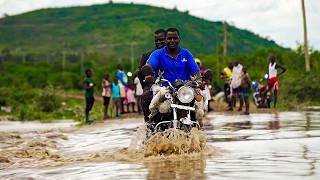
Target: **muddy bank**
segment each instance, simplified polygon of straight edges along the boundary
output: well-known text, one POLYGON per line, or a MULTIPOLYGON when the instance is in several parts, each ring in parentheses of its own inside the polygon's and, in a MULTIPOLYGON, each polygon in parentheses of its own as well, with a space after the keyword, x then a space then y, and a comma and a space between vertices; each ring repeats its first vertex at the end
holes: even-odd
POLYGON ((0 115, 0 121, 16 121, 19 119, 17 117, 10 115, 0 115))

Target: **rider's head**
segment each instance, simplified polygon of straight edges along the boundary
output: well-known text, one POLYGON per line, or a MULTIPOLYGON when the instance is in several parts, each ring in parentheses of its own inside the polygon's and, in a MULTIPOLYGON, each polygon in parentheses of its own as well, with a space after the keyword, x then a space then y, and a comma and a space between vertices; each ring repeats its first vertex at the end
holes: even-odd
POLYGON ((276 60, 276 56, 272 54, 271 55, 270 54, 268 58, 271 63, 274 63, 276 60))
POLYGON ((175 28, 169 28, 168 30, 167 28, 166 35, 166 44, 167 48, 173 50, 177 49, 180 41, 180 36, 179 31, 175 28))
POLYGON ((156 49, 158 49, 162 48, 167 44, 165 43, 166 31, 163 29, 159 29, 155 31, 154 34, 154 38, 156 49))

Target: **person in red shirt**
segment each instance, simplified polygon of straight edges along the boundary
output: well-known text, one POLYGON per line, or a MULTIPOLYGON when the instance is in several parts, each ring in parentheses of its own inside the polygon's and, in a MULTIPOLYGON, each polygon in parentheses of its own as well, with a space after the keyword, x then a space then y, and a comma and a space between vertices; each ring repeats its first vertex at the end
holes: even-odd
POLYGON ((274 55, 270 55, 268 59, 269 59, 270 62, 268 68, 268 74, 267 89, 268 91, 272 91, 273 89, 274 99, 274 109, 276 106, 277 100, 277 96, 279 88, 280 83, 279 78, 279 76, 285 72, 286 72, 287 69, 278 63, 276 61, 276 56, 274 55), (278 70, 276 69, 281 69, 281 71, 278 75, 278 70))

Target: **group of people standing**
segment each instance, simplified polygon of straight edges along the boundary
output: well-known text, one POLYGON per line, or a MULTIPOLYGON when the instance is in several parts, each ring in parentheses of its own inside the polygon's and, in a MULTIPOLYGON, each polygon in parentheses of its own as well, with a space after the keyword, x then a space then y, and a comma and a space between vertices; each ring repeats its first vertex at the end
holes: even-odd
MULTIPOLYGON (((137 112, 141 113, 141 97, 143 90, 139 79, 136 75, 133 81, 128 81, 128 75, 123 71, 123 66, 119 64, 118 69, 113 80, 114 81, 110 81, 110 77, 109 73, 105 73, 101 84, 102 88, 102 94, 104 109, 103 108, 104 114, 104 119, 112 117, 117 117, 121 114, 132 112, 137 112), (111 113, 109 113, 109 105, 111 105, 111 113)), ((88 123, 94 122, 89 119, 89 113, 93 106, 95 100, 94 95, 94 89, 96 85, 92 79, 93 71, 92 69, 86 69, 85 73, 86 77, 83 83, 83 87, 85 91, 85 122, 88 123)))
MULTIPOLYGON (((239 99, 240 103, 239 106, 238 111, 242 111, 243 107, 243 104, 245 104, 245 111, 241 115, 250 115, 249 109, 250 99, 249 99, 252 89, 257 90, 258 87, 253 85, 252 81, 250 79, 249 74, 246 67, 241 64, 238 60, 229 63, 223 70, 220 74, 220 78, 224 80, 224 89, 225 99, 228 105, 228 110, 232 112, 236 104, 236 99, 239 99)), ((278 92, 280 81, 278 77, 286 71, 286 68, 276 62, 276 56, 271 54, 268 58, 269 62, 267 73, 265 77, 267 81, 265 89, 268 93, 273 91, 273 95, 274 107, 276 107, 278 92), (278 69, 282 70, 278 75, 278 69)))
POLYGON ((237 97, 240 101, 240 104, 238 110, 238 111, 242 111, 244 102, 245 104, 245 111, 241 114, 245 115, 249 115, 249 98, 251 91, 251 83, 248 72, 247 73, 247 68, 243 66, 240 62, 236 60, 236 61, 229 63, 227 67, 223 69, 223 70, 220 74, 221 79, 225 80, 224 81, 224 90, 226 102, 228 103, 228 111, 232 111, 235 106, 237 97))
MULTIPOLYGON (((194 58, 188 50, 179 46, 180 38, 180 32, 175 28, 170 28, 166 30, 160 29, 154 32, 154 40, 155 48, 144 53, 141 58, 137 72, 135 74, 134 79, 129 82, 126 74, 123 70, 123 66, 118 65, 118 70, 112 84, 109 80, 109 73, 105 74, 102 84, 103 90, 102 94, 104 103, 104 118, 108 118, 108 106, 111 98, 112 100, 112 112, 115 112, 115 116, 119 116, 119 113, 129 112, 129 106, 131 105, 132 112, 135 111, 135 103, 139 112, 143 112, 145 122, 148 122, 150 113, 149 105, 153 97, 152 86, 159 70, 163 72, 163 77, 173 83, 176 79, 187 80, 197 80, 201 79, 201 62, 194 58), (144 71, 148 65, 153 71, 152 75, 147 75, 144 71), (127 111, 124 110, 124 104, 127 104, 127 111)), ((229 111, 233 111, 236 103, 236 99, 240 99, 240 105, 238 111, 242 111, 244 103, 245 105, 245 111, 240 114, 249 115, 249 98, 251 91, 251 81, 247 69, 238 61, 234 61, 227 66, 220 74, 220 78, 224 80, 224 92, 229 111)), ((86 109, 85 107, 86 122, 92 122, 89 118, 89 112, 92 108, 94 101, 93 90, 96 85, 91 79, 92 73, 92 69, 86 69, 86 78, 83 84, 85 91, 86 109)), ((275 56, 269 56, 270 62, 268 72, 269 76, 268 81, 268 91, 274 90, 275 94, 275 104, 276 102, 279 81, 277 74, 277 69, 281 67, 282 71, 280 74, 284 73, 286 69, 275 62, 275 56)), ((208 100, 211 99, 210 93, 208 93, 208 100)), ((209 101, 208 103, 208 110, 210 110, 209 101)))

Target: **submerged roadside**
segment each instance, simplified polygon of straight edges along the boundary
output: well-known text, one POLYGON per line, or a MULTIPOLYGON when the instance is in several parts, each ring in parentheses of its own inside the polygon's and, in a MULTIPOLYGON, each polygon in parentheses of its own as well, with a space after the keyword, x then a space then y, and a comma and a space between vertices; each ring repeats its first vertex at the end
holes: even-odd
MULTIPOLYGON (((84 100, 83 93, 79 91, 67 91, 50 87, 43 89, 29 89, 21 92, 11 88, 1 88, 0 94, 8 94, 3 96, 3 102, 1 102, 0 121, 27 121, 38 120, 44 122, 49 122, 57 120, 62 120, 71 119, 81 123, 84 118, 84 100)), ((314 110, 320 107, 320 101, 315 100, 301 103, 296 102, 288 103, 284 97, 277 105, 277 108, 256 108, 252 100, 250 103, 250 113, 268 113, 288 111, 302 111, 310 109, 314 110)), ((101 96, 95 96, 96 101, 91 113, 91 117, 98 122, 103 122, 103 102, 101 96)), ((222 112, 228 114, 240 114, 236 111, 231 112, 227 110, 227 105, 223 102, 211 102, 211 105, 215 112, 222 112)), ((118 118, 121 119, 128 117, 143 117, 139 114, 135 113, 131 113, 127 114, 123 114, 118 118)), ((107 112, 111 112, 110 106, 107 112)))

